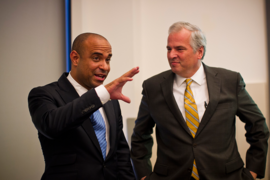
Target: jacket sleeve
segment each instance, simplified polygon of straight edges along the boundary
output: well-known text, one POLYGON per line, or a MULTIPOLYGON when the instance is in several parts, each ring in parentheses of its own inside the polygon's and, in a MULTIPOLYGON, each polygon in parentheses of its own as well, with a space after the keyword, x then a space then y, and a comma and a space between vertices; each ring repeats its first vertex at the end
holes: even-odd
POLYGON ((240 120, 245 123, 246 134, 245 134, 247 142, 250 144, 250 148, 247 150, 246 159, 246 168, 256 173, 258 178, 263 178, 265 174, 266 160, 267 155, 268 145, 267 141, 269 137, 269 131, 267 127, 265 119, 258 107, 248 93, 245 88, 245 84, 240 74, 238 74, 238 85, 237 90, 238 94, 237 105, 237 116, 239 116, 240 120))
POLYGON ((148 92, 147 94, 146 82, 144 82, 143 85, 143 90, 142 95, 143 95, 140 106, 137 120, 136 120, 134 129, 131 140, 131 157, 137 178, 137 179, 141 179, 142 177, 147 176, 152 172, 152 165, 150 159, 152 155, 152 153, 153 139, 151 135, 153 132, 153 128, 155 124, 150 114, 149 105, 148 92))
POLYGON ((117 150, 116 155, 117 153, 117 170, 118 168, 117 176, 119 180, 135 180, 135 178, 133 170, 130 159, 130 156, 129 147, 123 132, 123 125, 121 112, 120 108, 119 103, 118 101, 114 101, 116 102, 114 108, 115 108, 115 112, 120 112, 117 114, 118 126, 118 135, 117 133, 118 139, 117 150))
POLYGON ((90 90, 86 93, 80 97, 66 104, 63 103, 63 100, 60 101, 61 97, 54 90, 53 93, 46 88, 43 87, 33 88, 29 94, 28 100, 29 110, 34 124, 38 131, 48 138, 53 139, 59 137, 63 133, 69 130, 77 127, 83 123, 91 114, 102 106, 102 104, 94 89, 90 90))

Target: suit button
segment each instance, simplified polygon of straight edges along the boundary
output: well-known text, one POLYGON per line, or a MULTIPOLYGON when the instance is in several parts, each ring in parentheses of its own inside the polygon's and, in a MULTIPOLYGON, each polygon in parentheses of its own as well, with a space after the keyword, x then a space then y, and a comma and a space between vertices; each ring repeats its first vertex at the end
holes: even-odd
POLYGON ((191 167, 190 169, 189 167, 187 171, 190 173, 192 171, 191 167))
POLYGON ((194 142, 193 147, 196 148, 196 144, 194 142))

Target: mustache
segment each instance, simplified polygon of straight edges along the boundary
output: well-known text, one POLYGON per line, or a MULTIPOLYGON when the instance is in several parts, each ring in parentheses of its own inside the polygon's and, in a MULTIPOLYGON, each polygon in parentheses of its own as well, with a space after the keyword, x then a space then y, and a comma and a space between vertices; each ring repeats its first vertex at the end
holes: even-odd
POLYGON ((98 69, 100 70, 98 70, 94 73, 97 74, 108 75, 109 71, 98 69))

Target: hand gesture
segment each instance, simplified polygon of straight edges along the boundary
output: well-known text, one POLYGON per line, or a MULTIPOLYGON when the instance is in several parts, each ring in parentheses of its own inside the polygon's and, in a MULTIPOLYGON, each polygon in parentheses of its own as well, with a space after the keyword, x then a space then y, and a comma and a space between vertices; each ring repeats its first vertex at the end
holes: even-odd
POLYGON ((105 87, 109 93, 111 99, 117 99, 122 100, 128 103, 130 103, 130 98, 122 94, 122 89, 125 84, 127 81, 131 81, 133 80, 132 77, 139 72, 139 67, 134 67, 136 68, 133 68, 120 77, 116 79, 110 83, 106 85, 105 86, 105 87))

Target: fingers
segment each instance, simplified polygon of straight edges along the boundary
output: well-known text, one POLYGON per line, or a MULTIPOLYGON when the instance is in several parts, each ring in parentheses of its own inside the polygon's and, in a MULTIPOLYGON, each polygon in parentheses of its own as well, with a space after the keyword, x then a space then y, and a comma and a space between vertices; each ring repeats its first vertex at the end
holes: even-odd
POLYGON ((121 83, 123 83, 124 81, 124 83, 128 81, 132 81, 134 79, 132 78, 135 74, 139 73, 139 67, 135 67, 133 68, 129 71, 127 72, 119 78, 118 77, 118 82, 121 83))
POLYGON ((105 87, 109 93, 111 99, 118 99, 128 103, 132 102, 131 101, 129 97, 123 95, 122 93, 122 89, 126 82, 128 81, 132 81, 133 79, 132 77, 139 72, 139 67, 134 67, 129 71, 127 72, 119 78, 106 85, 105 86, 105 87))
POLYGON ((134 78, 126 77, 122 77, 120 80, 120 82, 125 82, 134 80, 132 79, 134 78))
POLYGON ((134 79, 132 78, 135 74, 139 73, 139 67, 135 67, 133 68, 129 71, 125 73, 125 74, 120 77, 121 81, 124 82, 131 81, 134 79))
POLYGON ((130 103, 131 101, 129 97, 123 95, 121 99, 122 100, 127 103, 130 103))
POLYGON ((132 77, 136 74, 139 73, 139 67, 135 67, 133 68, 129 71, 124 74, 123 76, 126 77, 132 77))

